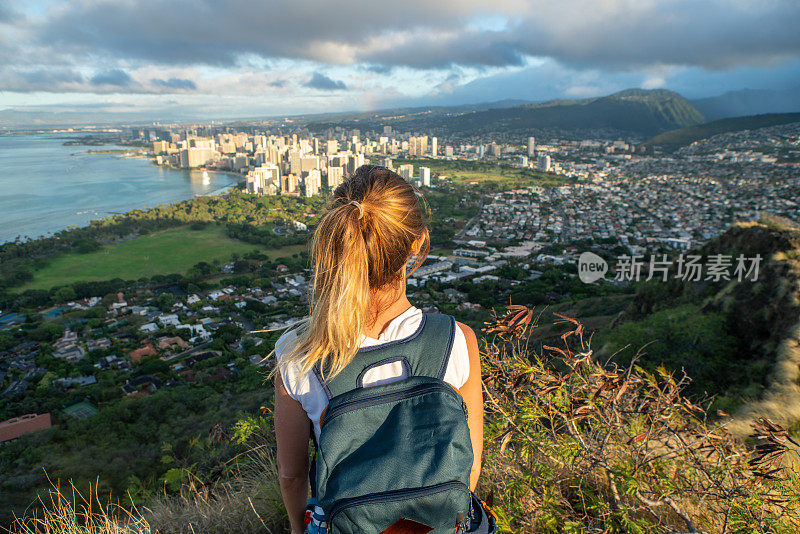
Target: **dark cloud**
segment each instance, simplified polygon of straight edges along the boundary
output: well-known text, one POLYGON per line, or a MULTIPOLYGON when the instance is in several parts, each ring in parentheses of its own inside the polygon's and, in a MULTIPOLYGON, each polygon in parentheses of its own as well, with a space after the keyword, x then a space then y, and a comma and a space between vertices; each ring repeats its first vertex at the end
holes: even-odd
POLYGON ((283 88, 287 86, 288 82, 285 80, 275 80, 268 83, 268 86, 276 88, 283 88))
POLYGON ((150 80, 151 84, 157 87, 161 87, 167 89, 172 89, 192 91, 197 89, 196 83, 190 79, 180 78, 159 79, 155 78, 150 80))
POLYGON ((460 65, 501 67, 522 65, 528 56, 549 57, 566 64, 636 68, 653 65, 682 65, 721 69, 800 56, 800 4, 793 0, 777 0, 770 2, 714 0, 679 0, 633 3, 628 0, 582 0, 546 1, 496 0, 489 9, 483 2, 448 0, 437 2, 410 0, 390 3, 359 0, 320 3, 312 0, 276 0, 257 10, 249 0, 132 0, 125 2, 102 0, 54 10, 43 25, 36 28, 40 42, 82 54, 105 53, 112 57, 176 64, 202 64, 234 66, 249 53, 265 58, 290 58, 332 63, 364 63, 375 69, 399 66, 428 69, 460 65), (507 22, 489 30, 480 23, 489 14, 507 22))
POLYGON ((73 90, 84 85, 87 80, 79 73, 69 68, 50 68, 44 69, 22 70, 11 68, 0 68, 0 91, 31 92, 61 92, 65 90, 73 90))
POLYGON ((27 82, 33 85, 47 85, 45 84, 59 85, 65 83, 82 83, 85 81, 83 76, 79 73, 70 69, 41 69, 39 70, 27 71, 19 73, 19 76, 27 82))
POLYGON ((521 66, 525 63, 525 54, 521 49, 521 45, 514 36, 485 35, 481 31, 471 30, 449 38, 433 35, 426 35, 412 40, 406 44, 375 52, 366 53, 363 59, 378 65, 393 65, 424 69, 437 69, 448 68, 459 65, 485 67, 521 66))
POLYGON ((89 79, 90 84, 95 86, 108 85, 121 87, 125 87, 131 85, 132 80, 129 74, 125 71, 121 69, 112 69, 99 72, 89 79))
POLYGON ((318 72, 315 72, 312 77, 304 86, 310 88, 327 91, 343 90, 346 89, 346 85, 341 81, 334 80, 318 72))
POLYGON ((366 65, 362 67, 365 70, 377 74, 387 74, 391 73, 394 67, 387 65, 381 65, 376 64, 372 65, 366 65))
POLYGON ((450 26, 457 17, 468 17, 480 3, 475 0, 444 0, 433 3, 421 0, 390 3, 359 0, 346 0, 339 2, 319 2, 315 0, 276 0, 267 5, 255 6, 251 0, 132 0, 124 2, 102 0, 73 5, 66 9, 55 9, 37 31, 39 43, 49 45, 54 44, 77 53, 92 54, 104 52, 114 57, 134 58, 173 64, 236 65, 242 55, 253 54, 266 58, 285 58, 347 63, 353 61, 349 51, 356 53, 374 39, 386 36, 387 32, 402 32, 410 28, 440 29, 450 26), (331 57, 331 46, 346 45, 340 56, 331 57))
POLYGON ((4 23, 13 22, 19 19, 20 15, 10 4, 7 0, 0 0, 0 23, 4 23))

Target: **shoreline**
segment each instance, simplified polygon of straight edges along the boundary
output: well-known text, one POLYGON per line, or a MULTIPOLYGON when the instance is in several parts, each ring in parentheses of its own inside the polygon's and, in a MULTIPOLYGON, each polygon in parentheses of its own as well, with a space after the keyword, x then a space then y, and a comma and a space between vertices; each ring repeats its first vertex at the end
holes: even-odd
MULTIPOLYGON (((194 193, 188 190, 183 198, 146 205, 131 207, 123 211, 115 211, 82 207, 74 209, 78 215, 89 212, 107 213, 103 215, 94 217, 79 225, 66 223, 57 229, 47 231, 35 236, 25 236, 18 242, 25 243, 43 239, 53 238, 57 234, 66 230, 85 228, 95 222, 126 214, 137 210, 148 211, 158 207, 203 197, 208 197, 224 195, 236 188, 239 183, 244 180, 244 175, 231 171, 211 170, 202 168, 192 169, 187 169, 155 164, 155 159, 146 154, 138 154, 132 158, 120 157, 120 153, 111 148, 107 151, 93 150, 90 145, 86 145, 88 150, 80 152, 92 156, 108 156, 112 159, 148 159, 150 164, 157 169, 162 168, 185 173, 200 173, 204 172, 227 175, 232 183, 218 187, 205 193, 194 193)), ((0 241, 0 247, 15 243, 15 238, 11 238, 0 241)), ((105 146, 117 146, 128 149, 120 145, 111 144, 105 146)))

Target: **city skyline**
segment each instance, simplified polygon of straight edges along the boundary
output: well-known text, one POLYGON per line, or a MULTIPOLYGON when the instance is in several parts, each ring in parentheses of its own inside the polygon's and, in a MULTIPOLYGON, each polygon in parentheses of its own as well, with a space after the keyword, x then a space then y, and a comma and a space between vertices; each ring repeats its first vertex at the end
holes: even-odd
POLYGON ((0 0, 0 110, 24 113, 36 111, 102 113, 158 119, 227 118, 289 115, 333 111, 361 111, 401 106, 462 104, 514 99, 532 101, 599 96, 630 87, 674 89, 688 98, 702 98, 745 89, 789 91, 800 86, 800 5, 781 0, 764 3, 722 0, 629 2, 624 0, 549 2, 502 0, 488 8, 476 2, 403 3, 347 2, 327 3, 274 1, 257 6, 237 0, 225 2, 83 1, 60 2, 0 0))

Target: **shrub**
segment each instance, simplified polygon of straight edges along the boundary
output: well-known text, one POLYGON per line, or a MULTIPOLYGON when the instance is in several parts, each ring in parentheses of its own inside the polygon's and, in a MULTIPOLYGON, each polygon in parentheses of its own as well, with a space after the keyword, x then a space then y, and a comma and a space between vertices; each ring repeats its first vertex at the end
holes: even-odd
POLYGON ((495 317, 488 323, 484 375, 487 415, 485 468, 481 486, 494 502, 505 532, 678 532, 757 533, 797 532, 800 525, 800 477, 784 465, 797 454, 798 445, 782 427, 762 418, 754 424, 751 449, 725 431, 725 424, 712 422, 705 408, 688 400, 682 393, 689 380, 685 375, 677 379, 661 367, 653 374, 638 366, 635 358, 626 368, 597 362, 579 321, 556 314, 556 323, 567 323, 573 328, 561 336, 560 347, 543 346, 541 352, 532 351, 528 341, 535 324, 533 309, 512 305, 505 315, 495 317))

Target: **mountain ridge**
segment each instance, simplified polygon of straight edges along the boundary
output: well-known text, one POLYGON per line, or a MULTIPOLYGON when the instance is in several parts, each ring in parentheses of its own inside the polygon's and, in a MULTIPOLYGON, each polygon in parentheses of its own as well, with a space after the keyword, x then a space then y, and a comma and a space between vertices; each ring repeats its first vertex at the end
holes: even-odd
POLYGON ((745 130, 750 130, 796 122, 800 122, 800 113, 774 113, 725 118, 697 125, 665 132, 655 136, 642 144, 647 147, 658 147, 666 151, 671 152, 700 140, 721 134, 745 130))
MULTIPOLYGON (((574 100, 557 100, 506 107, 500 107, 489 103, 484 105, 421 108, 390 110, 353 116, 349 125, 365 127, 376 127, 387 124, 405 131, 427 131, 432 133, 465 136, 498 132, 519 135, 545 131, 574 133, 605 130, 610 133, 647 137, 673 129, 704 123, 706 118, 682 96, 668 89, 628 89, 610 95, 574 100)), ((334 125, 318 118, 307 123, 307 127, 322 129, 334 125)))

